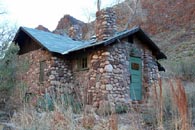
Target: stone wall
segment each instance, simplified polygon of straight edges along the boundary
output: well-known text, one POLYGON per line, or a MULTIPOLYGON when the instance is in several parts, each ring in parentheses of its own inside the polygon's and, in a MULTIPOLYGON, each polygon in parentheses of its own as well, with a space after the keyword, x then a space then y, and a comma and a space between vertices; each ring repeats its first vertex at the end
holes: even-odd
POLYGON ((50 68, 51 68, 51 54, 47 51, 45 51, 40 49, 38 50, 32 51, 19 56, 19 60, 21 61, 25 61, 28 69, 26 73, 21 74, 21 80, 25 81, 26 84, 28 88, 27 93, 36 94, 40 95, 45 92, 45 88, 48 88, 50 85, 48 80, 50 68), (41 84, 39 80, 40 67, 40 63, 41 61, 45 61, 46 65, 44 71, 44 80, 41 84))
POLYGON ((160 77, 157 64, 155 60, 155 58, 152 54, 152 52, 147 49, 144 49, 143 55, 144 61, 143 59, 144 63, 144 76, 143 74, 144 81, 143 81, 145 89, 144 88, 145 92, 144 90, 145 94, 144 97, 145 101, 148 101, 146 100, 154 94, 150 93, 154 91, 151 90, 153 89, 152 86, 157 83, 158 83, 158 80, 160 77))
POLYGON ((91 56, 91 62, 90 60, 91 66, 91 67, 89 70, 89 75, 90 79, 89 82, 88 97, 93 99, 92 102, 95 107, 99 106, 101 101, 108 100, 107 93, 108 95, 111 85, 110 87, 109 80, 109 72, 110 74, 113 70, 113 68, 111 64, 109 63, 108 58, 110 54, 111 53, 106 50, 108 49, 100 49, 100 50, 93 52, 91 56))
POLYGON ((82 40, 82 31, 80 26, 78 25, 73 25, 73 26, 69 28, 68 33, 69 37, 75 40, 82 40))
MULTIPOLYGON (((83 71, 84 70, 78 71, 80 70, 73 69, 74 84, 78 85, 82 96, 81 96, 84 102, 88 104, 92 104, 95 107, 99 107, 105 101, 109 101, 112 103, 123 102, 127 99, 129 99, 129 86, 130 82, 129 63, 129 54, 130 44, 126 42, 122 42, 124 43, 119 43, 112 46, 109 46, 96 49, 92 50, 88 53, 88 69, 83 71)), ((76 64, 76 61, 72 63, 76 64)), ((77 54, 80 55, 82 54, 77 54)), ((74 66, 76 65, 71 65, 74 66)))
POLYGON ((98 107, 106 101, 110 101, 114 105, 118 103, 125 103, 130 101, 129 89, 130 85, 130 76, 129 63, 130 55, 134 54, 142 59, 142 63, 143 67, 142 69, 143 79, 142 78, 143 86, 143 100, 147 99, 150 91, 150 87, 154 82, 158 80, 158 68, 153 55, 151 51, 138 40, 135 39, 133 44, 128 42, 125 40, 119 42, 111 45, 100 47, 83 52, 77 53, 74 54, 73 58, 67 58, 67 56, 53 55, 47 51, 39 49, 40 50, 32 51, 20 56, 20 58, 28 58, 29 62, 29 69, 26 74, 21 77, 25 80, 28 86, 28 92, 31 93, 40 95, 44 94, 46 90, 50 93, 56 95, 67 93, 77 97, 83 103, 87 104, 91 104, 95 107, 98 107), (77 57, 85 53, 88 55, 88 68, 84 70, 79 70, 76 68, 77 64, 77 57), (44 72, 45 77, 43 82, 41 84, 39 80, 40 65, 40 61, 45 61, 46 65, 44 72))
MULTIPOLYGON (((106 48, 97 48, 99 49, 94 49, 88 52, 88 69, 84 70, 78 70, 74 67, 72 67, 76 69, 73 69, 74 83, 80 91, 82 96, 81 96, 83 100, 82 101, 87 104, 91 104, 96 107, 98 107, 101 100, 107 100, 107 96, 108 92, 107 89, 110 87, 105 85, 109 82, 109 80, 107 76, 107 72, 112 71, 113 68, 112 68, 107 60, 110 53, 106 51, 106 48)), ((75 66, 76 62, 71 62, 74 64, 71 66, 75 66)), ((78 56, 80 55, 82 54, 78 54, 78 56)))
POLYGON ((83 71, 73 71, 73 75, 75 87, 78 88, 81 93, 82 101, 87 104, 91 104, 95 107, 99 107, 105 101, 110 101, 110 103, 115 105, 118 103, 128 103, 130 100, 131 102, 129 93, 130 89, 130 77, 129 62, 130 56, 139 56, 142 60, 142 72, 143 76, 142 80, 143 90, 143 101, 147 101, 148 95, 149 97, 150 87, 154 82, 158 80, 158 69, 157 65, 155 61, 155 57, 153 56, 151 51, 140 43, 140 41, 134 40, 134 44, 126 42, 128 40, 124 40, 118 43, 101 48, 95 49, 88 52, 88 59, 89 63, 88 65, 88 69, 83 71), (134 49, 136 54, 132 55, 132 51, 134 51, 134 49))
POLYGON ((73 77, 72 75, 70 61, 65 58, 66 57, 52 55, 52 54, 47 51, 39 49, 39 50, 32 51, 25 54, 19 56, 20 60, 27 61, 28 67, 28 71, 22 74, 21 75, 21 80, 24 81, 27 86, 26 94, 29 94, 38 97, 44 95, 46 91, 47 92, 51 94, 53 96, 60 94, 73 94, 74 92, 73 77), (46 65, 44 69, 44 81, 40 83, 39 75, 40 77, 40 63, 41 61, 45 61, 46 65))
POLYGON ((157 82, 160 77, 157 64, 155 60, 156 60, 155 56, 153 55, 151 50, 145 45, 135 37, 134 39, 134 43, 136 43, 132 45, 132 48, 137 48, 141 51, 138 53, 141 53, 140 56, 142 59, 143 60, 142 65, 143 65, 142 72, 143 76, 142 80, 143 88, 143 101, 146 102, 147 102, 147 100, 151 95, 151 93, 152 85, 157 82))
POLYGON ((50 84, 50 86, 48 90, 53 95, 68 94, 72 94, 74 93, 73 76, 72 74, 70 61, 65 57, 59 56, 60 57, 54 56, 52 58, 51 56, 52 64, 51 62, 51 67, 49 73, 49 78, 48 80, 50 84))
POLYGON ((109 94, 108 96, 110 101, 112 101, 116 103, 121 102, 123 103, 129 100, 130 99, 129 94, 130 77, 129 64, 129 60, 130 46, 131 44, 125 41, 121 41, 120 43, 115 44, 111 46, 110 45, 108 51, 109 49, 110 54, 108 58, 108 60, 113 67, 113 71, 110 73, 109 82, 110 87, 109 90, 109 94))
POLYGON ((111 8, 106 8, 101 10, 96 13, 96 19, 95 30, 96 36, 98 41, 104 40, 112 36, 116 33, 116 15, 113 9, 111 8))

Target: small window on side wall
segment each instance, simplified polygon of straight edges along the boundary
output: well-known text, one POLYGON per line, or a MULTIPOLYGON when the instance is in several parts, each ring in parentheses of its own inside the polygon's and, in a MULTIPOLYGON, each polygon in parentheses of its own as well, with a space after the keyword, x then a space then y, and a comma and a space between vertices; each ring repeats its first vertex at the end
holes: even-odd
POLYGON ((39 79, 40 83, 44 83, 43 82, 45 79, 44 69, 46 68, 46 62, 44 61, 40 61, 40 66, 39 79))
POLYGON ((77 67, 78 65, 78 70, 83 70, 88 69, 88 60, 87 55, 83 55, 85 56, 82 56, 78 58, 78 62, 77 67))

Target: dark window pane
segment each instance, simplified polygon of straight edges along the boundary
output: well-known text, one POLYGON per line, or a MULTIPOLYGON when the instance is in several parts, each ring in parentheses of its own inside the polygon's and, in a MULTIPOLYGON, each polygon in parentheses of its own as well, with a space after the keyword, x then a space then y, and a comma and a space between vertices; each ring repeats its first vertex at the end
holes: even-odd
POLYGON ((87 56, 85 56, 78 59, 78 69, 86 69, 88 67, 87 64, 87 56))

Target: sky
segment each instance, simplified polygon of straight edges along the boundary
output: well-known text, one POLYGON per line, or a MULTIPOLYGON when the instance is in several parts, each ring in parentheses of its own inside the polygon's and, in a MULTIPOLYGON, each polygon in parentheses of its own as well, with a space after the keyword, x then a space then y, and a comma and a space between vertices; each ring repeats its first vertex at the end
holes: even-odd
MULTIPOLYGON (((6 19, 12 22, 18 26, 23 26, 33 28, 37 27, 38 25, 42 25, 46 27, 51 31, 55 29, 57 25, 59 20, 66 14, 69 14, 74 17, 82 21, 87 22, 94 20, 95 13, 97 9, 96 4, 96 0, 0 0, 0 4, 4 7, 7 13, 4 17, 4 19, 6 19)), ((119 1, 120 0, 101 0, 101 8, 103 8, 111 6, 115 3, 119 1)))

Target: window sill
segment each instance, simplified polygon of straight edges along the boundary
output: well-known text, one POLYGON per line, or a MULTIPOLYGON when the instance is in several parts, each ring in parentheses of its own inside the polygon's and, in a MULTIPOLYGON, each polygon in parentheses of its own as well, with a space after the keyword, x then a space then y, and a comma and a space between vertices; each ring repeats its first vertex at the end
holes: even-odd
POLYGON ((42 85, 40 86, 44 85, 44 81, 41 81, 37 84, 40 85, 42 85))
POLYGON ((86 71, 90 69, 88 68, 80 68, 82 69, 77 69, 77 71, 86 71))

